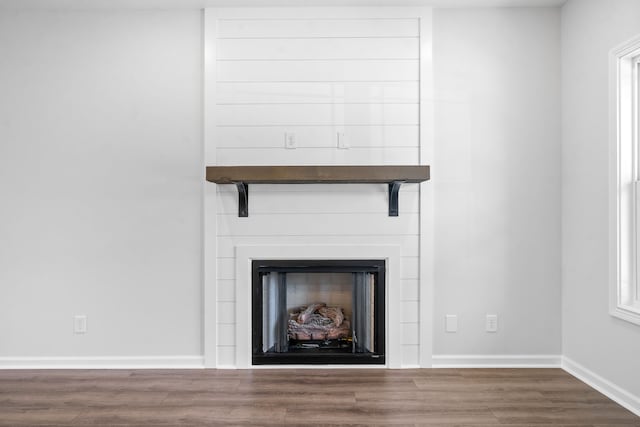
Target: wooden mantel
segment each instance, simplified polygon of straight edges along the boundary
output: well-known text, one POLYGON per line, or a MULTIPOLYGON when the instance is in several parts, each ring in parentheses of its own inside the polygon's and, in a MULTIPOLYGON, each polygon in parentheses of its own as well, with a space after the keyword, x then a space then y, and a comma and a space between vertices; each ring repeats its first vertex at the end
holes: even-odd
POLYGON ((267 184, 328 183, 389 183, 395 181, 402 181, 408 183, 416 183, 425 181, 429 179, 429 166, 389 166, 384 166, 207 166, 206 171, 206 179, 211 182, 222 184, 230 184, 238 182, 267 184))
POLYGON ((389 216, 398 216, 398 194, 401 183, 417 183, 429 180, 430 176, 430 167, 425 165, 415 166, 405 166, 386 165, 382 166, 207 166, 206 171, 206 177, 207 181, 219 184, 236 184, 239 194, 239 217, 248 217, 248 184, 302 184, 335 183, 339 184, 350 183, 385 183, 389 185, 389 216))

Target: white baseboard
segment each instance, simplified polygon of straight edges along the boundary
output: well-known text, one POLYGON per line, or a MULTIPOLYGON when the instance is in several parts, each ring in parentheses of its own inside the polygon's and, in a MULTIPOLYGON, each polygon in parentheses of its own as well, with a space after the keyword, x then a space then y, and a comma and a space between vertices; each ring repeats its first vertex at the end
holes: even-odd
POLYGON ((9 357, 0 357, 0 369, 198 369, 204 367, 204 358, 201 356, 163 356, 131 357, 124 356, 120 357, 9 357))
POLYGON ((560 368, 562 357, 559 355, 433 355, 432 360, 432 367, 435 368, 560 368))
POLYGON ((633 394, 600 376, 587 368, 568 358, 563 356, 562 361, 562 369, 564 370, 627 409, 636 415, 640 416, 640 397, 633 394))

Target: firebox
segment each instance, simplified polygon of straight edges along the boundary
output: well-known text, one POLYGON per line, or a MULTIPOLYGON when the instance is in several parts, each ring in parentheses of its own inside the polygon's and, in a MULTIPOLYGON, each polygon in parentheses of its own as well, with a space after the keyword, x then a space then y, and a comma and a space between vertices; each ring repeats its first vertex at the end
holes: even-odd
POLYGON ((385 260, 252 260, 252 361, 254 365, 281 364, 385 364, 385 260))

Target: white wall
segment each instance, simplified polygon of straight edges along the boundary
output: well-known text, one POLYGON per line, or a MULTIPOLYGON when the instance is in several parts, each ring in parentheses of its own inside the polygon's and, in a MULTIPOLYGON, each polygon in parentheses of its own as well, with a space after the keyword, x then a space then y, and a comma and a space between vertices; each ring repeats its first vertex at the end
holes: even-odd
MULTIPOLYGON (((158 356, 202 355, 202 193, 203 179, 202 126, 202 28, 200 11, 2 11, 0 20, 0 357, 43 356, 158 356), (72 315, 88 314, 89 334, 72 335, 72 315)), ((436 10, 435 19, 435 55, 437 100, 437 157, 432 163, 437 196, 437 277, 435 346, 438 354, 559 354, 559 259, 558 40, 558 15, 553 9, 436 10), (485 311, 501 315, 500 332, 490 335, 482 331, 485 311), (446 312, 460 315, 460 332, 444 335, 442 321, 446 312)), ((320 186, 252 186, 248 228, 237 215, 235 189, 218 186, 219 319, 227 318, 234 299, 230 262, 235 244, 272 242, 275 234, 279 243, 389 243, 402 245, 403 364, 417 364, 419 337, 419 308, 419 186, 402 186, 399 218, 387 218, 386 186, 320 186), (309 223, 316 227, 310 237, 298 230, 309 223), (271 229, 263 233, 254 227, 265 224, 271 229)), ((415 115, 415 82, 397 86, 396 96, 375 103, 366 91, 350 90, 351 101, 370 103, 365 110, 345 110, 340 117, 407 120, 389 132, 355 133, 351 149, 340 152, 329 144, 320 147, 312 128, 297 131, 299 149, 278 152, 269 162, 394 163, 418 163, 415 115)), ((219 146, 219 157, 229 163, 263 161, 253 153, 276 150, 281 129, 271 138, 252 139, 263 146, 219 146)), ((233 325, 220 323, 221 362, 232 360, 233 325)), ((413 54, 410 45, 366 52, 380 55, 413 54)), ((263 120, 296 116, 277 109, 253 116, 263 120)), ((306 93, 311 104, 324 96, 323 91, 306 93)), ((236 45, 226 52, 233 56, 246 51, 236 45)), ((228 100, 237 104, 246 94, 235 93, 228 100)))
POLYGON ((0 357, 47 356, 147 356, 201 355, 202 280, 201 241, 203 166, 202 156, 201 91, 202 68, 201 11, 142 12, 134 11, 55 12, 2 10, 0 14, 0 357), (72 335, 72 315, 88 315, 88 334, 72 335))
POLYGON ((559 10, 542 9, 436 9, 434 15, 434 64, 436 103, 435 156, 433 168, 436 212, 434 353, 441 355, 557 355, 561 354, 560 323, 560 126, 559 10), (444 333, 444 314, 458 314, 459 332, 444 333), (485 333, 485 317, 487 313, 499 315, 499 332, 485 333))
POLYGON ((608 312, 609 285, 608 258, 608 212, 609 99, 608 52, 615 46, 640 33, 640 3, 634 0, 584 1, 570 1, 562 8, 562 27, 563 111, 562 178, 563 296, 563 352, 566 357, 596 375, 636 396, 636 409, 640 408, 640 327, 610 316, 608 312))

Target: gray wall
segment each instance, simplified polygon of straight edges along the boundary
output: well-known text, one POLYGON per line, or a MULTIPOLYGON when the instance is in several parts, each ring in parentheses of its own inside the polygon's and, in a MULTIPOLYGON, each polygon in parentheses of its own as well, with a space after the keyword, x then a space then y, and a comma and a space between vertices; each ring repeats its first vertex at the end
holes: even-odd
MULTIPOLYGON (((0 357, 50 356, 202 356, 202 78, 202 27, 200 11, 4 12, 0 15, 0 357), (87 314, 89 334, 72 335, 72 315, 87 314)), ((559 211, 560 202, 558 113, 559 73, 558 9, 552 9, 435 10, 436 152, 433 168, 436 197, 436 252, 435 347, 436 354, 560 354, 559 211), (445 313, 460 315, 459 333, 445 335, 442 321, 445 313), (484 332, 484 313, 498 313, 501 327, 496 335, 484 332)))
POLYGON ((634 0, 584 1, 568 1, 562 11, 563 124, 562 165, 562 226, 563 292, 562 296, 563 328, 563 352, 566 357, 636 396, 640 395, 640 327, 613 317, 609 315, 608 217, 609 189, 608 161, 609 151, 609 51, 615 46, 640 33, 640 2, 634 0))
POLYGON ((201 83, 202 76, 201 11, 144 12, 132 11, 58 12, 0 12, 0 356, 117 356, 201 355, 201 221, 202 190, 201 83), (88 315, 88 335, 72 335, 72 315, 88 315))
POLYGON ((559 355, 561 351, 560 322, 560 26, 558 9, 436 9, 434 17, 434 65, 436 98, 434 179, 435 191, 435 353, 442 355, 495 355, 559 355), (458 314, 459 332, 444 333, 444 314, 458 314), (499 315, 498 333, 485 333, 486 313, 499 315))

